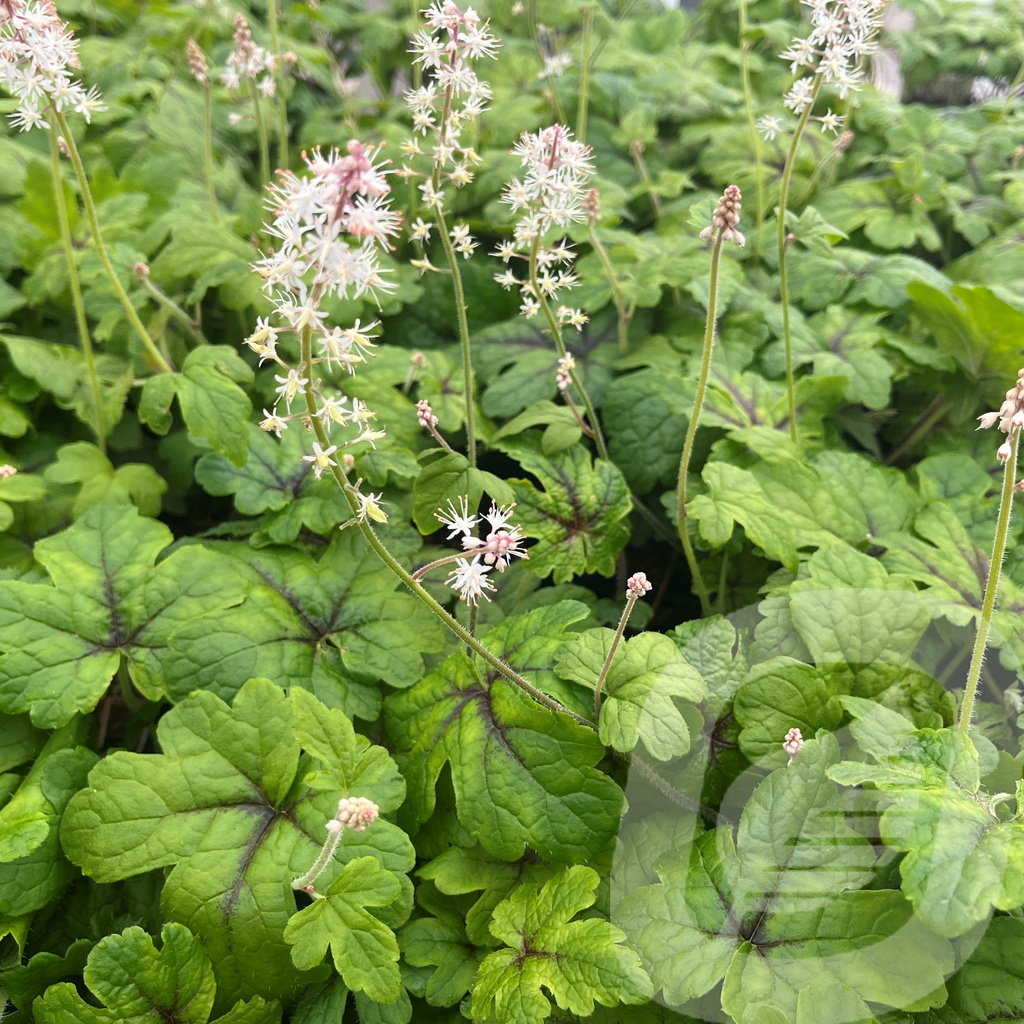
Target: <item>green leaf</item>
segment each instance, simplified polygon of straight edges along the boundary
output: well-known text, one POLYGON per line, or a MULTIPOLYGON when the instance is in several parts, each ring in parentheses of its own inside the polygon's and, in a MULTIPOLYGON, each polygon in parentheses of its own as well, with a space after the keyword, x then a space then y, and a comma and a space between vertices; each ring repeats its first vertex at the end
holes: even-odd
MULTIPOLYGON (((253 516, 270 513, 264 520, 265 535, 259 534, 263 543, 293 543, 304 528, 319 534, 325 534, 351 516, 351 510, 342 492, 332 479, 316 480, 310 470, 310 464, 301 460, 308 446, 303 434, 296 430, 286 431, 279 441, 249 423, 249 457, 244 466, 239 467, 221 453, 207 453, 196 464, 195 478, 208 493, 219 496, 234 495, 234 507, 244 515, 253 516)), ((365 456, 359 460, 359 473, 366 476, 365 456)), ((384 457, 388 452, 371 452, 370 455, 384 457)), ((414 474, 419 469, 413 461, 414 474)))
POLYGON ((185 423, 191 433, 205 439, 217 450, 225 454, 236 465, 243 465, 248 457, 248 423, 252 410, 251 402, 237 382, 245 383, 254 380, 253 371, 235 350, 229 346, 209 345, 196 348, 186 357, 181 373, 176 379, 176 389, 185 423))
MULTIPOLYGON (((886 549, 881 561, 891 572, 899 573, 923 585, 924 599, 932 617, 943 617, 955 625, 966 626, 973 622, 979 613, 989 572, 990 550, 988 541, 983 547, 971 537, 950 505, 942 501, 932 501, 926 505, 913 521, 914 534, 902 531, 885 534, 877 538, 877 544, 886 549)), ((1021 617, 1024 613, 1024 591, 1004 572, 1000 582, 999 601, 993 616, 989 645, 1000 650, 1000 660, 1011 670, 1024 664, 1024 630, 1021 617)))
MULTIPOLYGON (((82 1024, 163 1024, 170 1019, 181 1024, 208 1024, 214 1003, 216 988, 210 962, 200 943, 183 924, 166 923, 161 930, 162 947, 158 952, 151 937, 141 928, 135 926, 101 940, 89 954, 83 977, 90 991, 106 1009, 85 1003, 72 984, 53 985, 33 1007, 34 1019, 41 1024, 61 1024, 71 1019, 82 1024)), ((226 1015, 216 1018, 216 1024, 278 1024, 281 1016, 280 1006, 257 997, 236 1005, 226 1015)))
MULTIPOLYGON (((565 861, 595 856, 617 829, 622 796, 617 786, 594 767, 604 756, 604 748, 596 734, 563 715, 550 712, 485 664, 459 651, 409 691, 389 697, 386 710, 388 730, 401 752, 410 793, 404 814, 412 827, 424 822, 434 810, 436 781, 446 763, 450 765, 459 820, 491 854, 511 861, 522 856, 527 845, 548 859, 565 861)), ((491 651, 529 679, 533 674, 530 654, 538 649, 524 641, 542 631, 558 636, 568 624, 586 616, 585 605, 563 602, 507 621, 482 638, 491 651)), ((542 670, 551 670, 553 655, 537 659, 542 670)))
POLYGON ((1019 364, 1019 339, 1024 326, 1024 312, 1002 300, 989 288, 981 286, 954 285, 947 293, 924 283, 914 283, 907 287, 916 313, 925 323, 942 351, 949 355, 976 379, 986 372, 995 372, 1001 377, 1012 378, 1019 364))
POLYGON ((12 716, 0 714, 0 772, 5 772, 35 758, 46 740, 46 734, 32 726, 27 716, 12 716))
POLYGON ((63 956, 52 953, 42 952, 34 954, 27 963, 21 963, 0 972, 0 990, 5 990, 13 1006, 27 1010, 35 999, 43 994, 50 985, 70 977, 80 977, 85 966, 88 954, 96 943, 88 939, 78 939, 68 946, 63 956))
MULTIPOLYGON (((0 339, 6 346, 15 367, 23 376, 37 382, 42 389, 53 395, 58 405, 65 409, 73 409, 80 420, 92 429, 96 423, 95 401, 90 372, 84 356, 79 349, 33 338, 0 334, 0 339)), ((107 432, 120 422, 134 376, 132 365, 121 357, 99 352, 94 361, 105 425, 107 432)))
POLYGON ((756 762, 773 754, 776 762, 785 757, 781 745, 790 728, 799 728, 804 736, 813 736, 818 729, 834 731, 842 719, 843 711, 837 700, 838 687, 835 675, 785 657, 779 657, 752 667, 749 677, 741 684, 734 699, 733 710, 741 727, 740 744, 745 755, 756 762))
POLYGON ((49 483, 79 486, 72 513, 77 517, 88 509, 98 505, 121 505, 134 504, 144 516, 155 517, 160 513, 162 495, 166 492, 168 485, 151 466, 140 463, 128 463, 115 468, 108 458, 94 445, 87 442, 74 442, 58 449, 56 462, 46 468, 45 477, 49 483))
POLYGON ((257 249, 222 224, 176 223, 172 240, 165 246, 151 266, 152 277, 170 283, 191 283, 191 290, 184 300, 186 306, 200 301, 209 289, 221 286, 222 298, 228 308, 242 310, 260 301, 259 279, 250 266, 260 257, 257 249))
POLYGON ((62 855, 58 835, 58 827, 69 800, 84 785, 87 774, 97 760, 95 753, 75 744, 85 732, 80 725, 70 725, 52 735, 17 790, 0 811, 0 918, 15 918, 43 908, 60 893, 73 876, 73 871, 62 855))
POLYGON ((448 453, 433 461, 421 470, 414 489, 413 519, 422 534, 428 535, 437 531, 440 525, 434 514, 439 508, 445 508, 448 500, 456 501, 458 496, 467 496, 471 513, 479 507, 483 494, 487 493, 497 505, 509 504, 513 499, 512 489, 497 476, 470 466, 467 459, 459 453, 448 453))
POLYGON ((915 500, 911 488, 898 471, 878 467, 862 456, 839 452, 824 452, 807 465, 788 460, 760 463, 748 470, 722 462, 709 462, 702 474, 709 492, 692 499, 691 515, 700 521, 701 536, 714 546, 722 546, 731 535, 735 523, 742 525, 750 541, 795 574, 799 560, 797 553, 802 547, 822 547, 838 540, 856 546, 883 533, 903 528, 911 516, 915 500))
POLYGON ((899 864, 903 891, 924 921, 940 935, 959 936, 990 916, 992 909, 1009 910, 1024 906, 1024 825, 1019 808, 1013 820, 1001 820, 980 787, 980 776, 976 753, 970 739, 953 730, 916 729, 902 716, 863 699, 848 697, 841 702, 857 719, 850 730, 874 763, 844 762, 831 768, 829 776, 844 785, 874 784, 886 808, 879 823, 885 844, 907 854, 899 864))
POLYGON ((361 857, 350 861, 339 874, 325 894, 290 919, 284 933, 285 940, 291 947, 292 960, 300 970, 308 970, 322 962, 329 946, 335 968, 351 991, 364 991, 373 999, 387 1003, 396 1002, 402 988, 398 967, 399 949, 394 933, 365 908, 370 907, 386 907, 400 895, 399 881, 373 857, 361 857))
POLYGON ((379 679, 395 687, 408 687, 423 676, 423 656, 441 650, 445 639, 439 621, 410 594, 396 593, 397 579, 381 571, 379 560, 355 529, 337 533, 319 560, 295 549, 275 548, 256 551, 244 545, 225 545, 221 550, 249 586, 248 601, 219 615, 214 628, 202 621, 184 624, 178 632, 167 663, 168 691, 172 699, 180 699, 197 686, 229 699, 250 676, 267 676, 285 686, 308 688, 329 706, 343 708, 347 713, 372 721, 380 710, 379 679))
POLYGON ((475 1021, 512 1020, 526 1024, 540 1023, 551 1014, 551 1004, 543 986, 559 1007, 584 1016, 593 1013, 596 1002, 607 1006, 644 1003, 651 997, 651 984, 635 953, 621 944, 626 936, 618 928, 601 919, 571 920, 593 904, 600 876, 593 869, 577 866, 568 868, 542 886, 524 884, 496 908, 491 931, 506 947, 488 955, 481 965, 472 996, 471 1015, 475 1021))
POLYGON ((433 881, 439 891, 450 896, 481 892, 480 896, 465 914, 464 928, 469 941, 475 946, 488 946, 494 943, 489 928, 494 908, 522 882, 544 883, 558 870, 557 866, 543 863, 528 853, 520 860, 510 861, 490 855, 479 843, 469 848, 451 846, 417 871, 421 878, 433 881))
MULTIPOLYGON (((616 750, 629 753, 640 742, 655 759, 666 761, 686 753, 690 748, 690 733, 686 719, 672 698, 679 698, 695 704, 707 695, 707 690, 698 673, 684 658, 673 641, 666 636, 645 632, 619 646, 604 684, 604 700, 601 711, 599 734, 602 742, 616 750)), ((609 629, 596 629, 579 634, 564 646, 558 657, 557 667, 560 674, 592 690, 607 658, 615 633, 609 629)))
POLYGON ((1024 923, 1020 918, 996 917, 989 922, 984 935, 968 959, 947 983, 949 997, 946 1005, 913 1017, 913 1024, 986 1024, 993 1021, 1014 1021, 1024 1017, 1024 923))
POLYGON ((431 1006, 452 1006, 459 1002, 472 988, 485 952, 468 939, 466 923, 455 910, 435 911, 439 916, 419 918, 407 924, 398 936, 403 959, 414 967, 434 967, 426 983, 425 996, 431 1006))
POLYGON ((910 578, 888 574, 877 560, 842 545, 834 544, 818 549, 807 562, 808 578, 797 581, 789 589, 790 612, 795 627, 817 665, 907 665, 915 652, 919 640, 930 621, 929 609, 910 578))
POLYGON ((531 548, 527 569, 541 577, 551 574, 556 583, 569 581, 578 575, 595 572, 607 576, 614 575, 615 558, 630 538, 626 518, 632 506, 624 477, 613 464, 600 459, 592 463, 589 454, 579 447, 567 451, 556 461, 528 452, 514 452, 523 469, 537 478, 542 489, 523 479, 511 479, 518 505, 517 520, 526 536, 538 538, 540 543, 531 548))
POLYGON ((768 1019, 810 1024, 824 1005, 840 1014, 826 1019, 854 1022, 873 1019, 867 1003, 922 1009, 944 999, 943 978, 953 965, 949 944, 929 931, 898 892, 861 889, 871 880, 875 854, 869 841, 848 826, 840 793, 824 776, 839 750, 833 738, 821 733, 817 741, 808 741, 789 768, 776 770, 758 785, 743 810, 735 840, 731 828, 719 827, 696 838, 693 850, 670 862, 664 857, 657 867, 661 881, 630 893, 618 905, 615 918, 639 952, 667 1006, 678 1006, 711 990, 722 980, 722 1007, 737 1024, 761 1024, 768 1019), (774 1019, 765 1015, 766 1005, 776 1012, 774 1019))
MULTIPOLYGON (((221 1002, 258 995, 268 998, 284 997, 309 981, 296 971, 283 933, 296 908, 290 881, 308 869, 320 851, 326 821, 334 816, 339 796, 360 795, 376 801, 384 815, 396 809, 403 795, 396 768, 382 752, 354 733, 340 711, 326 709, 307 693, 288 696, 268 680, 253 680, 240 690, 231 708, 211 694, 200 692, 162 717, 157 734, 162 754, 113 753, 91 772, 89 786, 74 798, 64 818, 60 839, 69 857, 98 882, 112 882, 158 868, 169 868, 161 899, 163 913, 186 925, 202 940, 214 967, 221 1002)), ((363 833, 347 832, 319 885, 329 886, 344 864, 355 857, 373 856, 391 873, 403 876, 414 864, 414 851, 405 834, 381 818, 363 833)), ((412 900, 408 880, 399 884, 399 905, 388 909, 397 923, 404 919, 412 900)))
POLYGON ((143 694, 157 700, 164 688, 163 664, 174 631, 184 623, 202 622, 207 634, 210 626, 203 616, 240 602, 241 587, 218 555, 200 547, 179 550, 155 566, 157 555, 172 541, 170 530, 157 522, 140 517, 134 506, 92 508, 72 528, 36 544, 35 557, 49 572, 53 585, 0 580, 0 642, 7 652, 0 659, 0 708, 10 713, 29 712, 33 724, 51 728, 95 707, 124 659, 130 677, 143 694))
POLYGON ((609 436, 610 452, 616 465, 620 467, 631 488, 642 495, 659 483, 670 484, 677 477, 687 419, 692 407, 692 396, 686 391, 682 379, 654 367, 614 379, 611 383, 602 412, 603 422, 609 436))

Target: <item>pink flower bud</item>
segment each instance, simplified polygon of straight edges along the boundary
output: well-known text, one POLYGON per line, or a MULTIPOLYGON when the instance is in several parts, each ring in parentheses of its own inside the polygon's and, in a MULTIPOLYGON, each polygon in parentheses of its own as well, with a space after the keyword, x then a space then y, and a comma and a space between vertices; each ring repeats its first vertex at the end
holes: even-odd
POLYGON ((627 596, 635 600, 642 598, 653 589, 651 584, 648 580, 645 573, 639 572, 632 575, 626 582, 627 596))
POLYGON ((356 832, 362 832, 378 818, 379 808, 374 802, 362 797, 345 797, 339 801, 336 819, 341 826, 349 828, 356 832))
POLYGON ((791 765, 794 758, 804 745, 804 740, 800 729, 795 727, 788 731, 782 745, 783 749, 789 756, 789 763, 791 765))

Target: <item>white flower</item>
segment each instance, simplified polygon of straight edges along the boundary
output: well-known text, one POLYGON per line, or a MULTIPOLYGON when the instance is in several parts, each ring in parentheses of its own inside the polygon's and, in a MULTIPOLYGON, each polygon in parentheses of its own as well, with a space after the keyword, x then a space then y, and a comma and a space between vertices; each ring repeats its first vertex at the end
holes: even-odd
POLYGON ((476 515, 469 515, 468 496, 459 496, 459 509, 455 506, 451 499, 448 499, 448 510, 439 508, 434 514, 441 524, 449 529, 448 539, 453 539, 458 533, 469 537, 480 521, 476 515))
POLYGON ((337 462, 330 457, 338 451, 338 445, 331 445, 323 449, 318 442, 313 442, 313 455, 302 455, 302 461, 311 463, 316 478, 320 479, 324 471, 332 466, 337 466, 337 462))
POLYGON ((279 416, 275 410, 271 412, 264 408, 263 411, 265 418, 259 423, 259 429, 268 432, 273 432, 276 436, 280 438, 282 431, 286 429, 288 425, 286 420, 279 416))
POLYGON ((471 605, 477 605, 480 596, 487 597, 485 590, 496 591, 486 574, 491 570, 491 566, 482 564, 477 556, 470 561, 462 558, 456 559, 456 568, 451 571, 446 581, 446 585, 459 592, 460 599, 471 605))
POLYGON ((60 18, 53 3, 46 0, 4 0, 0 7, 0 81, 18 104, 10 119, 13 126, 25 131, 35 127, 51 128, 45 114, 51 104, 57 111, 81 113, 88 123, 93 112, 104 108, 95 87, 87 91, 71 74, 80 66, 77 41, 67 24, 60 18))
POLYGON ((648 580, 645 573, 639 572, 630 576, 626 583, 627 595, 635 600, 642 598, 653 589, 651 584, 648 580))

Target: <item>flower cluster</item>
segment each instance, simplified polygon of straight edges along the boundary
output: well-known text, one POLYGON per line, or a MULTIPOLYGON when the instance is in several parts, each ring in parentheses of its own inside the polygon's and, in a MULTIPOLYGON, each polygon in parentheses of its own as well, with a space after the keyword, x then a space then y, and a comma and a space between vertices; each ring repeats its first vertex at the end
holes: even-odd
POLYGON ((254 82, 260 93, 267 97, 272 97, 276 91, 276 84, 273 76, 276 64, 275 57, 254 42, 245 17, 239 12, 234 19, 234 48, 227 58, 227 68, 220 76, 221 81, 231 92, 241 88, 243 82, 254 82))
MULTIPOLYGON (((496 57, 501 42, 489 32, 488 26, 471 7, 463 12, 453 0, 433 3, 423 11, 428 28, 413 37, 410 47, 415 63, 421 65, 429 78, 422 86, 405 94, 416 135, 432 138, 426 151, 415 136, 402 149, 408 158, 429 155, 436 173, 429 175, 420 187, 428 209, 443 207, 443 196, 439 188, 441 174, 457 189, 473 180, 471 166, 479 160, 475 151, 461 140, 465 127, 485 109, 491 94, 489 86, 480 80, 471 65, 476 59, 496 57)), ((406 167, 402 173, 410 177, 416 172, 406 167)))
POLYGON ((95 86, 88 90, 72 77, 71 70, 79 68, 78 43, 67 24, 59 17, 52 0, 0 0, 0 82, 17 102, 17 108, 10 118, 11 124, 24 132, 34 127, 50 128, 47 113, 51 108, 59 112, 71 111, 83 115, 88 123, 93 112, 105 109, 95 86))
MULTIPOLYGON (((1015 386, 1006 392, 1004 401, 999 410, 986 413, 979 417, 980 424, 979 429, 995 426, 1004 434, 1011 435, 1015 432, 1019 433, 1024 424, 1024 367, 1018 370, 1018 378, 1015 386)), ((997 455, 1000 461, 1005 462, 1010 458, 1012 451, 1010 437, 998 448, 997 455)))
MULTIPOLYGON (((811 9, 811 33, 805 38, 798 38, 779 56, 790 63, 791 74, 809 70, 812 74, 798 77, 784 99, 784 105, 799 117, 813 104, 815 96, 822 86, 832 86, 840 99, 845 99, 850 92, 860 89, 863 76, 863 60, 877 50, 877 38, 881 27, 887 0, 800 0, 811 9)), ((844 118, 829 110, 824 115, 812 118, 820 123, 822 131, 837 133, 843 129, 844 118)), ((770 140, 782 128, 780 118, 768 116, 760 119, 758 125, 763 135, 770 140)))
MULTIPOLYGON (((590 147, 573 139, 571 130, 561 125, 554 125, 536 134, 524 133, 512 152, 519 157, 526 172, 520 177, 512 177, 501 198, 519 217, 515 227, 513 241, 504 243, 494 253, 507 264, 515 257, 529 264, 529 276, 520 280, 509 268, 494 279, 506 289, 518 286, 523 301, 519 311, 528 318, 541 312, 541 301, 554 299, 560 290, 573 287, 579 280, 571 268, 576 255, 563 238, 558 244, 544 245, 544 238, 550 231, 587 219, 584 203, 587 182, 594 173, 590 147)), ((559 321, 580 329, 587 319, 581 311, 562 305, 556 310, 559 321)))
POLYGON ((645 573, 639 572, 632 575, 627 581, 626 588, 628 597, 634 600, 641 599, 654 588, 647 578, 645 573))
POLYGON ((448 509, 438 509, 434 516, 449 530, 448 540, 461 534, 463 550, 474 553, 472 559, 458 557, 454 559, 456 566, 449 574, 446 585, 460 592, 460 599, 475 605, 485 590, 496 590, 486 575, 494 568, 503 573, 513 558, 528 559, 520 526, 508 526, 515 504, 504 506, 491 505, 489 511, 482 516, 470 514, 468 497, 460 497, 458 507, 449 499, 448 509), (486 521, 491 529, 485 538, 477 537, 474 532, 481 521, 486 521))
POLYGON ((384 434, 368 425, 374 414, 357 399, 323 394, 323 384, 309 371, 315 364, 352 373, 371 353, 377 322, 365 325, 358 320, 348 328, 329 325, 323 305, 326 298, 351 298, 393 290, 379 263, 380 252, 399 230, 400 218, 387 207, 389 188, 378 151, 353 140, 344 154, 335 149, 324 155, 318 148, 303 158, 310 173, 300 176, 290 171, 279 172, 278 182, 269 188, 272 216, 264 231, 278 246, 254 265, 264 281, 264 292, 274 301, 275 317, 260 318, 246 343, 264 362, 269 360, 281 367, 273 410, 266 410, 259 428, 279 435, 292 419, 309 415, 308 401, 303 401, 298 412, 291 414, 292 403, 312 392, 316 397, 316 417, 328 435, 335 427, 354 426, 359 433, 345 442, 327 445, 314 444, 312 454, 304 456, 317 477, 337 463, 333 456, 342 448, 360 441, 372 443, 384 434), (291 366, 277 349, 281 335, 308 340, 311 356, 308 365, 291 366))
POLYGON ((703 239, 712 239, 717 234, 725 241, 733 241, 741 247, 745 245, 745 236, 736 229, 740 219, 741 201, 741 191, 738 186, 730 185, 724 191, 713 214, 711 225, 700 232, 699 237, 703 239))

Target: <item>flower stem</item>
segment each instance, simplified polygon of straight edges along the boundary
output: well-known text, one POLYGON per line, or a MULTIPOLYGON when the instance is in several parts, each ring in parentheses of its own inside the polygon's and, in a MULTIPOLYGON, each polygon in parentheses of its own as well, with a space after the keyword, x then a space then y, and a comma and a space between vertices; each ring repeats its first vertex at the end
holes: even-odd
POLYGON ((270 167, 268 134, 259 93, 254 82, 250 82, 250 90, 253 103, 257 132, 260 162, 260 185, 261 189, 270 183, 270 167))
POLYGON ((49 133, 51 156, 51 165, 55 198, 62 240, 67 260, 71 295, 94 403, 97 445, 102 454, 106 452, 105 418, 102 405, 100 385, 96 367, 90 332, 84 308, 84 303, 73 248, 68 211, 60 165, 60 152, 56 134, 52 129, 49 133))
POLYGON ((1016 426, 1010 433, 1010 454, 1004 465, 1004 476, 998 517, 987 581, 972 654, 958 726, 958 731, 963 735, 967 735, 971 720, 975 699, 996 602, 1009 528, 1010 518, 1016 481, 1016 471, 1021 428, 1016 426))
MULTIPOLYGON (((529 266, 529 274, 531 287, 543 312, 556 345, 560 358, 565 359, 568 355, 562 336, 561 326, 553 313, 547 300, 539 286, 537 274, 537 255, 540 238, 534 240, 530 253, 529 266)), ((599 456, 607 461, 611 461, 596 413, 588 394, 582 385, 574 368, 568 370, 572 383, 582 400, 592 431, 599 456)))
POLYGON ((643 154, 645 148, 641 140, 635 140, 630 143, 629 150, 638 174, 647 191, 656 222, 661 219, 662 213, 662 207, 660 198, 655 189, 652 177, 643 154))
POLYGON ((204 174, 206 181, 207 198, 212 223, 216 225, 219 221, 219 214, 214 179, 212 127, 212 91, 210 86, 207 82, 203 87, 204 93, 204 140, 203 144, 204 174))
POLYGON ((595 713, 595 724, 599 723, 601 707, 601 696, 603 687, 608 675, 615 654, 624 632, 625 627, 637 600, 636 596, 630 594, 628 597, 607 655, 595 685, 594 703, 595 713))
POLYGON ((105 271, 121 303, 127 318, 142 341, 151 359, 164 372, 174 372, 174 368, 159 350, 138 315, 110 260, 100 229, 95 204, 92 196, 83 162, 64 115, 51 106, 51 113, 63 136, 79 183, 82 199, 90 225, 94 243, 105 271))
POLYGON ((794 443, 798 442, 791 324, 786 257, 786 218, 788 195, 800 141, 824 79, 822 75, 816 75, 811 95, 801 114, 792 136, 780 185, 778 220, 778 261, 780 296, 782 311, 785 354, 789 427, 790 438, 794 443))
POLYGON ((591 49, 594 7, 588 4, 581 9, 583 39, 582 40, 582 51, 576 127, 576 137, 581 142, 585 142, 588 116, 590 79, 591 71, 591 49))
MULTIPOLYGON (((531 37, 543 70, 547 62, 539 29, 539 22, 537 14, 537 0, 529 0, 528 9, 528 19, 531 37)), ((546 90, 551 102, 556 121, 564 126, 568 123, 561 103, 557 93, 553 79, 547 79, 548 85, 546 90)))
POLYGON ((594 223, 589 222, 589 236, 592 247, 598 256, 610 286, 618 315, 618 333, 619 349, 621 356, 629 353, 629 324, 632 316, 631 312, 627 310, 621 288, 605 247, 597 235, 594 223))
MULTIPOLYGON (((455 301, 456 321, 463 367, 463 377, 465 397, 465 421, 467 440, 467 459, 471 468, 475 468, 477 464, 476 426, 475 419, 475 389, 469 328, 464 288, 457 255, 452 244, 443 210, 439 202, 434 208, 435 219, 451 273, 455 301)), ((449 86, 445 92, 438 134, 440 140, 446 139, 450 120, 453 90, 453 86, 449 86)), ((432 183, 435 195, 440 194, 441 176, 441 163, 435 163, 432 174, 432 183)))
MULTIPOLYGON (((476 640, 394 557, 365 520, 357 518, 357 525, 367 542, 381 560, 408 588, 423 603, 471 650, 507 679, 549 710, 568 715, 579 724, 594 729, 593 724, 541 691, 476 640)), ((301 356, 302 374, 311 382, 305 393, 307 411, 316 437, 322 447, 329 447, 329 438, 316 413, 316 404, 313 390, 311 330, 307 325, 301 336, 301 356)), ((330 471, 346 497, 354 517, 358 517, 358 494, 339 465, 332 465, 330 471)))
POLYGON ((720 231, 715 238, 712 251, 709 290, 709 301, 701 363, 693 408, 686 432, 680 464, 678 486, 678 506, 677 517, 679 534, 704 616, 710 615, 711 609, 709 596, 687 528, 687 482, 695 437, 704 400, 714 347, 719 268, 723 236, 720 231))
MULTIPOLYGON (((344 829, 340 829, 335 832, 330 831, 316 860, 310 869, 306 873, 292 881, 291 885, 294 890, 309 891, 314 882, 323 872, 334 857, 344 831, 344 829)), ((315 897, 323 898, 320 894, 313 892, 309 893, 315 897)))
POLYGON ((740 55, 740 69, 745 111, 754 157, 757 197, 755 248, 755 257, 760 256, 761 249, 765 208, 764 195, 764 177, 759 135, 757 131, 754 113, 754 100, 750 74, 750 46, 747 37, 748 26, 747 13, 747 0, 738 0, 740 55))
POLYGON ((210 344, 202 333, 197 322, 184 310, 151 281, 147 276, 137 277, 142 287, 157 303, 165 308, 192 336, 195 341, 200 344, 210 344))
POLYGON ((278 166, 285 170, 289 164, 288 141, 288 121, 286 104, 282 90, 281 57, 279 38, 279 17, 277 0, 267 0, 269 27, 272 53, 274 60, 275 97, 279 121, 278 166))

